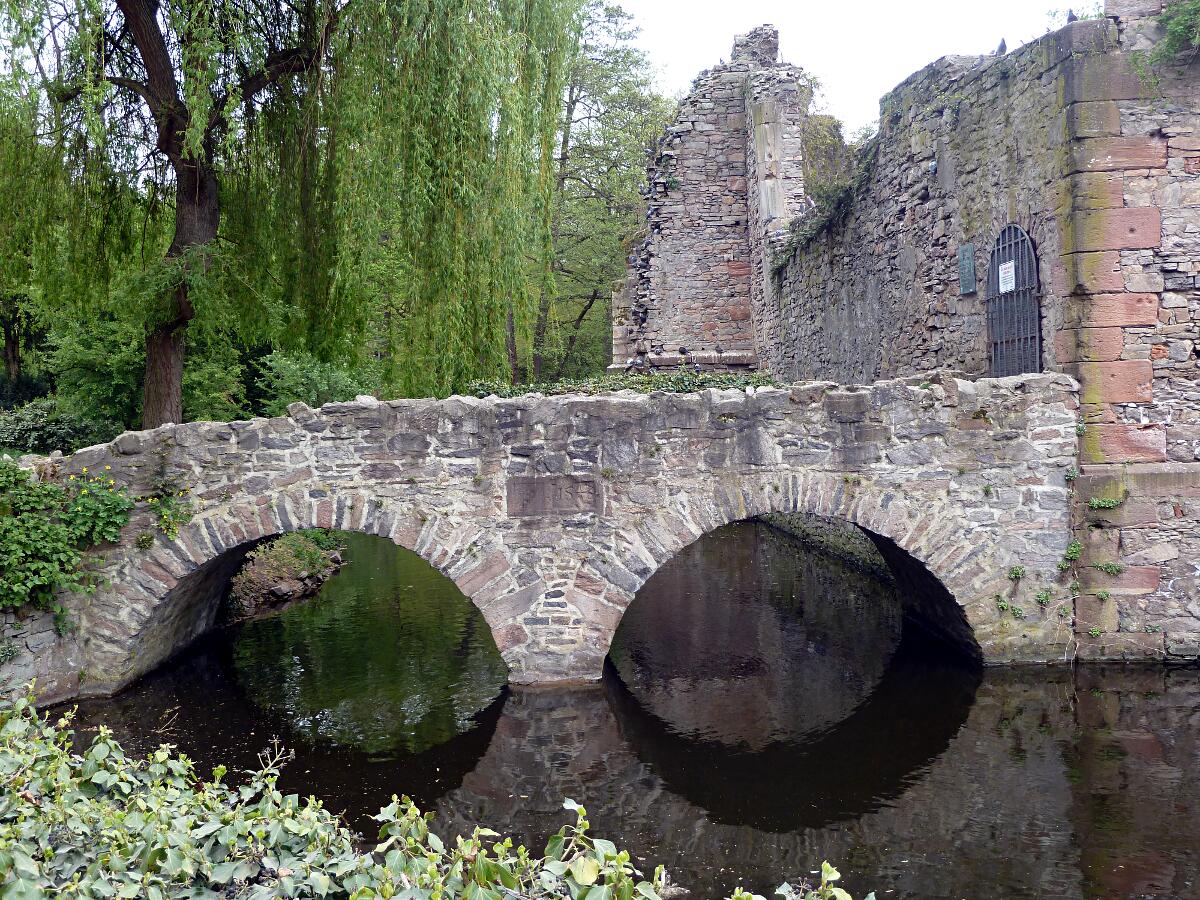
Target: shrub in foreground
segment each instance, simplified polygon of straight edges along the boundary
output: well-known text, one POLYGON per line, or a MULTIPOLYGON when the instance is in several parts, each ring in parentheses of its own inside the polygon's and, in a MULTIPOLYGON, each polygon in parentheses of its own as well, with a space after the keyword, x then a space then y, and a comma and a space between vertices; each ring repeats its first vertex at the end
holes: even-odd
MULTIPOLYGON (((0 703, 0 894, 7 898, 69 897, 112 898, 320 897, 509 900, 568 898, 572 900, 656 900, 665 881, 661 869, 648 881, 631 865, 629 854, 605 840, 589 837, 585 810, 569 800, 564 804, 577 818, 551 838, 541 858, 483 828, 448 845, 429 829, 430 816, 421 814, 410 801, 395 799, 374 818, 380 823, 378 844, 363 851, 350 831, 316 799, 283 794, 275 787, 284 754, 277 749, 261 758, 261 768, 237 786, 225 784, 223 766, 206 779, 197 773, 191 760, 163 746, 143 760, 130 760, 105 728, 83 753, 74 752, 68 714, 53 723, 26 698, 0 703)), ((826 863, 817 888, 783 886, 778 893, 792 900, 851 900, 834 883, 839 875, 826 863)), ((752 900, 752 895, 738 890, 734 900, 752 900)))

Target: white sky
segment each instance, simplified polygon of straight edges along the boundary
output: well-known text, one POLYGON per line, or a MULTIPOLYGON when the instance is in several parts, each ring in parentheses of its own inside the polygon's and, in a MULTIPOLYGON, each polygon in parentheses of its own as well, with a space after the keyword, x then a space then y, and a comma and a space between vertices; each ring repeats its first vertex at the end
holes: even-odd
POLYGON ((944 55, 975 55, 993 52, 1004 37, 1009 51, 1052 30, 1051 11, 1059 10, 1058 22, 1065 20, 1065 9, 1072 4, 1078 14, 1099 7, 1095 0, 1014 0, 797 0, 617 0, 643 29, 639 41, 659 74, 659 88, 668 95, 685 94, 695 75, 729 57, 734 35, 771 22, 780 30, 781 59, 799 65, 822 82, 826 109, 847 124, 846 135, 877 118, 879 98, 910 74, 944 55))

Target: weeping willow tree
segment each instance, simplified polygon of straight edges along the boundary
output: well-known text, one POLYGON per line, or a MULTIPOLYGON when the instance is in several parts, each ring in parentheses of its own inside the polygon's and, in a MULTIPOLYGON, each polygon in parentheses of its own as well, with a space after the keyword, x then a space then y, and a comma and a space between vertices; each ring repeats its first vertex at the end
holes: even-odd
POLYGON ((97 291, 45 285, 46 303, 105 308, 144 333, 143 426, 181 420, 185 350, 189 341, 230 339, 303 349, 325 360, 352 352, 365 336, 385 369, 385 389, 414 393, 446 390, 474 377, 494 377, 512 363, 508 352, 530 328, 532 298, 547 274, 551 153, 564 62, 575 31, 576 0, 300 0, 281 4, 239 0, 6 0, 3 18, 7 90, 33 115, 36 141, 58 152, 71 200, 59 209, 54 227, 66 256, 90 248, 102 258, 81 270, 90 274, 114 257, 111 235, 140 219, 141 265, 97 291))

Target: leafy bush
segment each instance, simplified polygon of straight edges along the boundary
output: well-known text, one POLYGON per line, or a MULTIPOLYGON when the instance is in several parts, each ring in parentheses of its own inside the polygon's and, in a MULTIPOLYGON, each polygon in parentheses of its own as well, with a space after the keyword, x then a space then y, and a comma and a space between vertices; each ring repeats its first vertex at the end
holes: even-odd
POLYGON ((683 393, 699 391, 709 388, 730 389, 771 386, 777 384, 769 376, 762 374, 741 374, 677 370, 672 372, 643 375, 619 373, 609 373, 592 378, 549 383, 513 384, 501 381, 483 381, 472 384, 466 393, 480 397, 491 395, 508 398, 535 392, 550 395, 571 393, 592 394, 622 390, 630 390, 642 393, 656 392, 683 393))
MULTIPOLYGON (((395 799, 377 815, 380 842, 364 853, 356 849, 355 836, 316 799, 283 794, 275 787, 285 754, 277 748, 260 758, 260 769, 235 788, 222 782, 227 770, 218 766, 206 780, 188 758, 162 746, 143 760, 130 760, 108 730, 102 728, 85 752, 74 753, 69 713, 52 723, 26 698, 0 703, 0 891, 6 898, 60 896, 142 898, 243 897, 458 898, 476 900, 572 898, 576 900, 657 900, 664 879, 660 869, 647 881, 611 842, 589 836, 585 809, 569 801, 564 804, 577 818, 551 838, 542 858, 484 828, 447 846, 429 827, 430 816, 421 814, 408 799, 395 799)), ((808 900, 849 900, 849 895, 832 885, 839 873, 825 863, 820 888, 787 888, 783 896, 808 900)), ((739 900, 753 897, 739 890, 739 900)))
POLYGON ((1151 52, 1150 62, 1154 64, 1171 61, 1180 53, 1191 51, 1193 58, 1200 45, 1200 0, 1176 0, 1168 3, 1157 19, 1164 35, 1151 52))
POLYGON ((331 565, 330 553, 341 548, 337 535, 327 529, 309 529, 280 536, 261 545, 250 552, 244 565, 232 580, 230 598, 236 607, 244 610, 254 608, 256 601, 280 581, 297 580, 306 573, 310 574, 323 571, 331 565))
POLYGON ((83 447, 112 440, 124 429, 117 423, 96 421, 69 414, 60 409, 55 398, 46 397, 6 412, 0 412, 0 446, 19 449, 24 452, 45 453, 57 450, 67 453, 83 447))
POLYGON ((326 403, 352 400, 356 395, 372 393, 373 388, 362 374, 346 368, 323 362, 307 354, 273 352, 258 362, 259 377, 258 389, 264 397, 261 413, 268 416, 285 415, 287 405, 299 401, 316 408, 326 403))
POLYGON ((52 608, 56 591, 88 589, 89 581, 82 567, 84 549, 98 543, 117 540, 121 529, 128 520, 133 503, 125 491, 106 475, 71 476, 65 486, 34 480, 29 472, 8 461, 0 460, 0 585, 0 609, 28 606, 43 609, 52 608))

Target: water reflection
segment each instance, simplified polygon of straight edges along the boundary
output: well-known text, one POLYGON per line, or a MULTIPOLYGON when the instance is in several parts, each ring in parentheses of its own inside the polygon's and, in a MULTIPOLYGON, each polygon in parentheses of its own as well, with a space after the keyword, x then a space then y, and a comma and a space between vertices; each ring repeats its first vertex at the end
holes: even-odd
POLYGON ((635 850, 647 870, 662 862, 699 898, 723 897, 741 875, 760 893, 828 858, 837 862, 855 896, 875 888, 883 898, 1200 897, 1200 672, 1156 669, 963 670, 898 623, 894 589, 752 525, 722 531, 718 548, 703 546, 634 603, 602 685, 578 690, 497 690, 498 674, 469 615, 439 614, 451 637, 436 628, 437 615, 403 610, 438 588, 371 556, 372 579, 347 567, 310 606, 216 636, 115 699, 85 705, 84 725, 105 721, 135 750, 171 739, 206 766, 221 761, 247 767, 273 734, 298 751, 281 784, 284 790, 315 793, 366 832, 370 815, 394 793, 408 792, 437 815, 444 834, 485 823, 538 848, 566 819, 563 796, 585 803, 597 832, 635 850), (356 589, 333 593, 348 574, 356 589))
POLYGON ((843 721, 878 685, 901 639, 902 607, 894 585, 870 578, 832 557, 809 551, 790 537, 764 524, 749 522, 726 527, 693 544, 662 566, 641 589, 620 625, 610 652, 612 663, 640 705, 660 720, 666 731, 684 737, 757 752, 777 743, 794 746, 843 721))
POLYGON ((507 670, 482 616, 453 583, 414 554, 398 549, 391 541, 367 535, 346 534, 348 565, 324 586, 319 595, 278 615, 248 623, 233 638, 234 679, 258 708, 273 710, 288 721, 288 731, 306 743, 327 742, 376 755, 420 753, 470 728, 476 715, 496 698, 507 679, 507 670))

